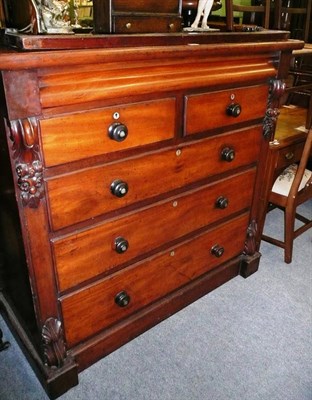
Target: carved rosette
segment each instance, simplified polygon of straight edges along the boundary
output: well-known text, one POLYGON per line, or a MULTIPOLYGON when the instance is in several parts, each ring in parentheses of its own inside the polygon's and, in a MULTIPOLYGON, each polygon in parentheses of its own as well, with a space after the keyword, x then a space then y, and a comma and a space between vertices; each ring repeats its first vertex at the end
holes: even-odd
POLYGON ((270 87, 268 100, 266 113, 263 124, 263 134, 266 139, 271 140, 273 138, 277 121, 277 118, 279 114, 279 102, 281 97, 284 93, 286 85, 282 80, 275 79, 271 79, 270 83, 270 87))
POLYGON ((55 318, 50 317, 45 323, 42 329, 42 337, 44 353, 45 364, 50 367, 54 367, 59 368, 63 366, 66 358, 66 350, 61 322, 55 318))
POLYGON ((243 254, 249 256, 253 256, 256 252, 256 241, 257 225, 255 220, 252 220, 249 225, 247 229, 247 235, 246 237, 245 246, 243 254))
POLYGON ((12 151, 16 166, 17 182, 21 193, 22 205, 34 208, 38 207, 40 200, 44 195, 43 182, 43 167, 39 150, 38 127, 36 118, 27 118, 25 119, 12 121, 10 127, 10 138, 13 143, 12 147, 12 151))

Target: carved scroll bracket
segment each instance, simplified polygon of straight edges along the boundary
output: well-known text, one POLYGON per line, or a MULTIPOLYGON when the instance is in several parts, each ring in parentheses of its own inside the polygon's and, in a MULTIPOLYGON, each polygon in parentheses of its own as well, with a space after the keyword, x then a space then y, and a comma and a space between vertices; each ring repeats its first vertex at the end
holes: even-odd
POLYGON ((286 85, 285 85, 284 81, 277 79, 271 79, 270 83, 270 87, 268 100, 266 113, 263 124, 263 134, 266 139, 271 140, 273 139, 274 134, 278 116, 279 114, 279 102, 282 95, 284 94, 286 85))
POLYGON ((256 241, 257 225, 255 220, 252 220, 249 225, 247 229, 247 234, 243 256, 241 261, 240 270, 240 275, 246 278, 253 274, 258 270, 261 254, 256 251, 256 241))
POLYGON ((40 199, 44 196, 43 177, 43 167, 39 150, 38 125, 36 118, 27 118, 25 119, 12 121, 10 125, 10 138, 12 142, 12 152, 16 165, 17 182, 20 190, 21 190, 21 197, 23 205, 33 208, 39 207, 40 199))
POLYGON ((244 254, 245 255, 251 256, 255 254, 256 250, 256 241, 257 225, 255 220, 252 220, 249 225, 247 229, 247 235, 245 243, 244 254))
POLYGON ((61 322, 55 318, 51 318, 47 319, 42 329, 42 337, 44 353, 44 358, 46 366, 60 368, 64 365, 66 357, 66 350, 61 322))

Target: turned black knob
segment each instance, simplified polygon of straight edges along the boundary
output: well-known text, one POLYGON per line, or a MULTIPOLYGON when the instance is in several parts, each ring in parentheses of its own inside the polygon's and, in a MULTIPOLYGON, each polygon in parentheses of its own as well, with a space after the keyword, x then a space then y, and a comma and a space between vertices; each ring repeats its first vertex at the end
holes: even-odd
POLYGON ((221 197, 217 198, 216 203, 215 202, 216 207, 220 209, 224 209, 228 207, 228 204, 229 202, 227 198, 223 196, 219 196, 221 197))
POLYGON ((115 251, 119 254, 125 253, 128 249, 129 245, 129 243, 125 238, 121 237, 117 237, 114 242, 114 247, 115 251))
POLYGON ((125 140, 128 134, 128 130, 127 126, 121 123, 117 122, 111 124, 108 129, 108 134, 111 139, 117 141, 117 142, 121 142, 125 140))
POLYGON ((126 307, 130 302, 130 297, 127 293, 126 291, 120 291, 115 297, 115 303, 120 307, 126 307))
POLYGON ((230 162, 234 160, 235 156, 235 150, 229 147, 225 147, 227 148, 222 149, 221 154, 221 159, 225 161, 230 162))
POLYGON ((211 254, 212 254, 218 258, 219 258, 223 255, 224 251, 224 248, 220 246, 218 244, 214 246, 211 249, 211 254))
POLYGON ((111 191, 113 195, 120 198, 125 196, 128 192, 128 184, 125 182, 119 179, 115 180, 114 180, 111 185, 111 191))
POLYGON ((227 115, 231 116, 236 118, 237 117, 241 114, 242 109, 239 103, 233 103, 229 105, 226 110, 227 115))

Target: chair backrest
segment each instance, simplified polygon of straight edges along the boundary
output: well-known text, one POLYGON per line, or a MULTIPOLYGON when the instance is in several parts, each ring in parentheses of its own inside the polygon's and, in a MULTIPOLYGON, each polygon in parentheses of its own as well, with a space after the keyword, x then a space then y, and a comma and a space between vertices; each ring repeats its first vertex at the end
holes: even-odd
POLYGON ((228 31, 234 31, 234 12, 249 13, 251 16, 251 24, 254 24, 253 19, 258 12, 262 15, 262 27, 268 30, 270 23, 270 6, 271 0, 263 0, 263 5, 241 5, 237 4, 237 0, 225 0, 226 10, 226 23, 228 31))
MULTIPOLYGON (((311 156, 312 142, 312 129, 310 126, 306 140, 303 151, 293 183, 292 183, 288 197, 288 202, 292 202, 296 199, 300 184, 304 175, 309 158, 311 156)), ((306 183, 305 188, 308 189, 312 194, 312 174, 306 183)))
POLYGON ((311 17, 312 1, 310 0, 293 1, 289 0, 286 2, 282 0, 274 0, 274 29, 283 30, 291 30, 292 21, 296 18, 297 19, 296 28, 297 31, 300 31, 300 36, 298 33, 292 32, 293 38, 299 39, 308 42, 309 38, 309 33, 311 17))

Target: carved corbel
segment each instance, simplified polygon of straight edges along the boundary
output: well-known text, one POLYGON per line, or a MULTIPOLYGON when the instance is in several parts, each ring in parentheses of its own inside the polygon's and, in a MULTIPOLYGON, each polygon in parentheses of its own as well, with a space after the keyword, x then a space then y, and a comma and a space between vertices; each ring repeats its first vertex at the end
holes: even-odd
POLYGON ((284 81, 277 79, 271 79, 270 84, 269 94, 266 112, 265 117, 263 123, 263 134, 266 139, 271 140, 273 139, 278 116, 279 114, 279 104, 281 96, 284 94, 286 85, 284 81))
POLYGON ((66 349, 62 327, 60 321, 55 318, 51 318, 47 319, 42 329, 42 338, 44 354, 44 361, 47 366, 52 367, 60 368, 64 365, 66 358, 66 349))
POLYGON ((255 220, 252 220, 247 228, 246 239, 240 269, 240 275, 246 278, 258 270, 261 254, 256 251, 256 243, 257 225, 255 220))
POLYGON ((249 225, 247 229, 246 242, 245 240, 244 255, 246 255, 251 256, 255 254, 256 250, 256 241, 257 225, 255 220, 252 220, 249 225))
POLYGON ((21 192, 22 205, 34 208, 38 207, 40 200, 44 195, 43 182, 43 167, 39 150, 38 125, 36 118, 27 118, 25 119, 11 121, 9 132, 12 143, 12 155, 16 165, 15 169, 17 177, 17 183, 21 192))

